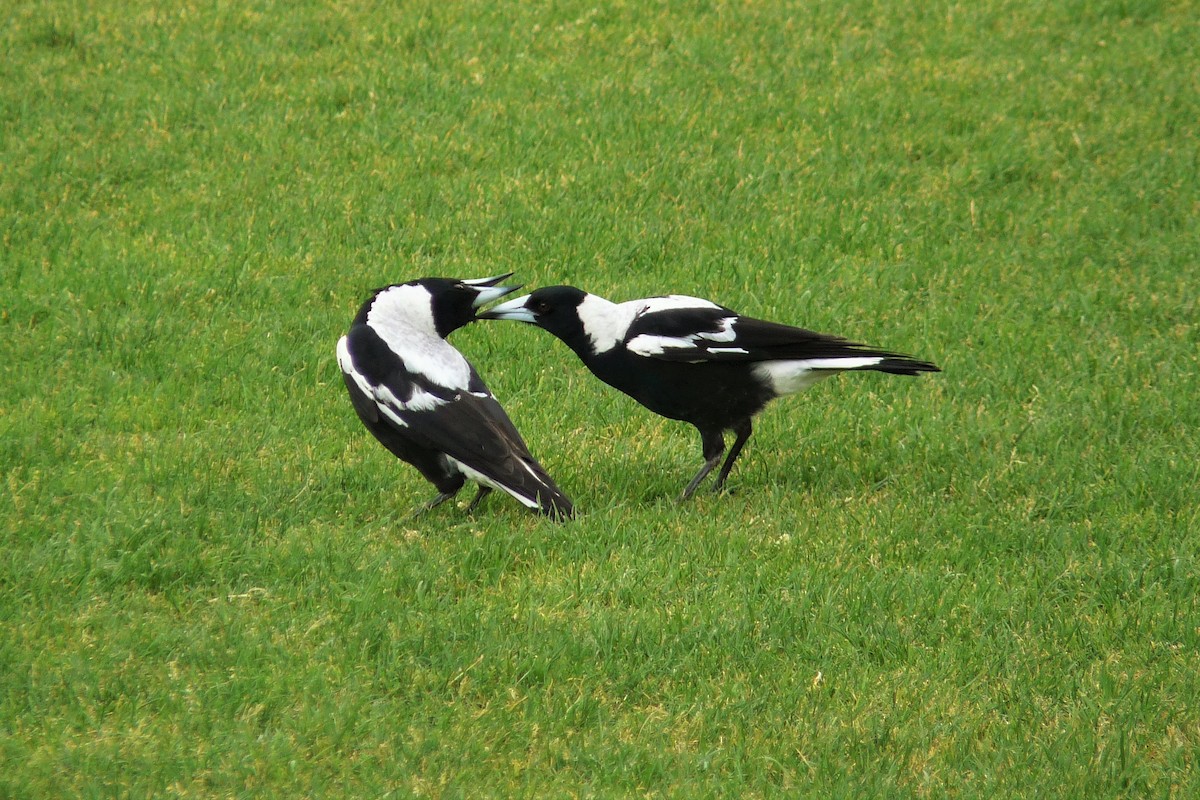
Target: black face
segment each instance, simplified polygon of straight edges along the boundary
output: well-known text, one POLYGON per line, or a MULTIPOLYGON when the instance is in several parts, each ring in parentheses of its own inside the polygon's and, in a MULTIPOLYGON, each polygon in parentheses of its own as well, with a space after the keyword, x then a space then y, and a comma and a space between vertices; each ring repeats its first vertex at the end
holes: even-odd
POLYGON ((431 295, 434 320, 439 335, 446 337, 452 332, 476 320, 475 302, 479 295, 478 289, 459 280, 447 278, 425 278, 411 283, 424 287, 431 295))
POLYGON ((581 290, 570 286, 556 286, 538 289, 531 293, 524 305, 535 317, 535 324, 562 339, 566 340, 583 333, 578 308, 588 294, 581 290))

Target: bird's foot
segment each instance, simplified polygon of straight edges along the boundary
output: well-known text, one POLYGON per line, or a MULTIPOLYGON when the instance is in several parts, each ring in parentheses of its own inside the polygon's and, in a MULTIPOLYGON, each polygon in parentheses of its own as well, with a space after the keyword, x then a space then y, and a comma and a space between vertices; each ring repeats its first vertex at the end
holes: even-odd
POLYGON ((417 509, 407 518, 407 521, 412 521, 454 497, 457 492, 442 492, 430 501, 417 509))

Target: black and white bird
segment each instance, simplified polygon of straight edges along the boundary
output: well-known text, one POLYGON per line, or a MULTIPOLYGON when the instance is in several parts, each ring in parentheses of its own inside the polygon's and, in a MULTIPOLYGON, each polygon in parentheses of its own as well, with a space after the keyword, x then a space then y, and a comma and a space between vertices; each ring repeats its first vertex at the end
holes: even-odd
POLYGON ((504 491, 532 510, 560 519, 572 516, 574 506, 530 453, 518 431, 468 360, 444 338, 453 331, 476 320, 476 309, 519 288, 496 285, 512 273, 491 278, 468 280, 426 278, 375 290, 360 309, 349 330, 337 343, 337 359, 356 412, 371 433, 396 457, 414 466, 440 493, 421 510, 427 510, 455 496, 468 478, 479 484, 479 491, 468 507, 468 513, 494 488, 504 491))
POLYGON ((614 303, 569 285, 543 288, 491 308, 479 318, 516 320, 537 325, 558 337, 575 352, 594 375, 662 416, 692 423, 701 433, 704 465, 686 486, 682 499, 688 499, 725 453, 724 431, 733 431, 735 438, 713 487, 719 492, 752 431, 752 418, 775 398, 807 389, 818 381, 844 371, 869 370, 905 375, 941 371, 934 364, 896 353, 873 349, 836 336, 746 317, 713 302, 689 296, 671 295, 614 303))

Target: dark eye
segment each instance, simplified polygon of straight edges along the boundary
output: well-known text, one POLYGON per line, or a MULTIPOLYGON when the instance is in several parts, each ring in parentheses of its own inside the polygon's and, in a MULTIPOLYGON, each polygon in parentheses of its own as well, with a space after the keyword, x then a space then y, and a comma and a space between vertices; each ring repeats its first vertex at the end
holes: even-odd
POLYGON ((545 300, 538 300, 533 304, 532 309, 534 313, 540 315, 547 314, 550 310, 550 306, 545 300))

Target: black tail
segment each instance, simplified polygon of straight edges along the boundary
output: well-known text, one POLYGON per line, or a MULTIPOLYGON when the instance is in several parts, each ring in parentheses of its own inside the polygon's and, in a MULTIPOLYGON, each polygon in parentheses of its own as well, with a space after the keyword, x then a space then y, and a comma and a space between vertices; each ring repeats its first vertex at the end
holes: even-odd
POLYGON ((530 455, 513 454, 510 464, 515 466, 505 477, 504 488, 533 510, 557 521, 564 521, 574 517, 573 502, 562 492, 542 466, 530 455))
POLYGON ((537 491, 538 512, 558 521, 565 521, 574 518, 574 509, 571 500, 551 483, 551 487, 537 491))
POLYGON ((885 354, 885 358, 877 364, 856 369, 878 371, 892 374, 912 376, 927 372, 941 372, 940 368, 933 363, 895 354, 885 354))

